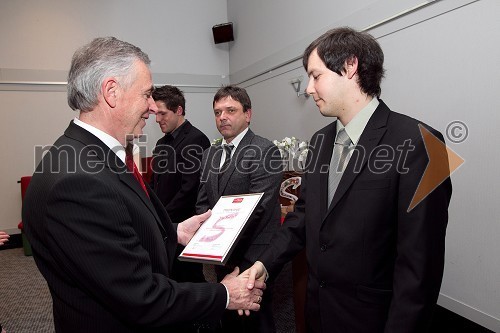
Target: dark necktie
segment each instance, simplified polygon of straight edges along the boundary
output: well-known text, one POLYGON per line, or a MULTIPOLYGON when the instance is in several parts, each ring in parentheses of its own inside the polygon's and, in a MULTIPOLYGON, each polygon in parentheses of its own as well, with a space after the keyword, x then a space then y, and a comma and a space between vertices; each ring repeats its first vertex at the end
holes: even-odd
POLYGON ((139 183, 146 194, 149 197, 143 178, 138 169, 133 159, 133 146, 129 144, 125 150, 126 152, 126 164, 128 171, 133 172, 133 174, 136 179, 139 183))
POLYGON ((234 145, 232 144, 227 144, 222 146, 225 151, 225 158, 224 162, 219 171, 218 178, 219 176, 219 182, 221 178, 223 173, 226 171, 230 163, 231 159, 231 153, 234 147, 234 145))
POLYGON ((349 148, 351 141, 345 129, 341 129, 338 133, 335 142, 332 156, 330 166, 328 181, 328 204, 330 205, 336 190, 342 177, 345 167, 345 161, 347 157, 349 152, 349 148))

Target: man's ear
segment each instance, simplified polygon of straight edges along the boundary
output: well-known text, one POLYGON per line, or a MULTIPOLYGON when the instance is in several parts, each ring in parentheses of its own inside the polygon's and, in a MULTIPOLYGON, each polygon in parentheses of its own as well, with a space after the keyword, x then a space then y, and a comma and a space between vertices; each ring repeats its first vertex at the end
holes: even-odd
POLYGON ((356 56, 352 56, 346 60, 344 65, 345 71, 345 75, 346 75, 348 79, 352 79, 357 72, 358 64, 358 60, 356 56))
POLYGON ((177 108, 175 113, 179 116, 183 114, 183 108, 179 105, 177 108))
POLYGON ((119 85, 116 79, 111 77, 112 78, 106 78, 103 82, 101 87, 101 91, 105 101, 111 108, 115 108, 117 103, 118 95, 118 91, 119 85))
POLYGON ((251 120, 252 113, 252 109, 247 109, 246 113, 245 111, 246 118, 246 122, 249 124, 251 120))

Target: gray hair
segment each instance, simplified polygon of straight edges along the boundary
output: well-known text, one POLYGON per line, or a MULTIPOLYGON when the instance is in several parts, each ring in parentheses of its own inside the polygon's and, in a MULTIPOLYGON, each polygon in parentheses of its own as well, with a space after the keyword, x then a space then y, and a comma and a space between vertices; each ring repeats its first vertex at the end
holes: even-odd
POLYGON ((120 79, 120 83, 126 90, 131 84, 135 76, 134 65, 137 60, 141 61, 148 65, 150 64, 150 59, 141 49, 129 43, 117 39, 113 37, 107 37, 103 38, 97 38, 88 44, 83 46, 76 51, 73 56, 70 69, 68 76, 67 97, 69 106, 74 110, 79 110, 82 112, 91 111, 98 103, 98 98, 103 80, 107 77, 115 77, 120 79))

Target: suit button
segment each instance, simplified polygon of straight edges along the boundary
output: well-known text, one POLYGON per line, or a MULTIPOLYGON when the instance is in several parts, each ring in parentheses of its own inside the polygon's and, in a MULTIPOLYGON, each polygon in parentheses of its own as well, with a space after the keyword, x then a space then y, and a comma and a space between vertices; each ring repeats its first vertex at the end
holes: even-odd
POLYGON ((320 288, 324 288, 326 285, 327 284, 323 281, 321 281, 319 285, 320 288))
POLYGON ((321 252, 322 252, 326 251, 327 247, 328 246, 324 244, 323 245, 322 244, 320 248, 321 252))
POLYGON ((166 243, 168 239, 168 238, 166 235, 163 239, 164 242, 166 243))

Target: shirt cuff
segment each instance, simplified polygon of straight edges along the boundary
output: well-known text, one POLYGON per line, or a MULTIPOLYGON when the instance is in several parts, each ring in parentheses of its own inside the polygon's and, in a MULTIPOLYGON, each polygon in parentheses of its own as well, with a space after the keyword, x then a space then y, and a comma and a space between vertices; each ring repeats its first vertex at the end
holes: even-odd
POLYGON ((264 269, 265 274, 265 278, 264 282, 268 282, 267 281, 269 278, 269 274, 264 264, 260 261, 256 261, 259 262, 262 264, 262 265, 264 269))
POLYGON ((227 288, 224 284, 222 284, 224 287, 225 288, 227 297, 225 309, 227 309, 229 305, 229 301, 230 301, 229 299, 230 295, 229 297, 229 292, 227 288))

